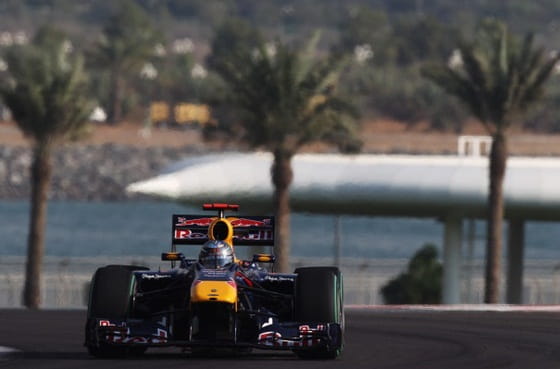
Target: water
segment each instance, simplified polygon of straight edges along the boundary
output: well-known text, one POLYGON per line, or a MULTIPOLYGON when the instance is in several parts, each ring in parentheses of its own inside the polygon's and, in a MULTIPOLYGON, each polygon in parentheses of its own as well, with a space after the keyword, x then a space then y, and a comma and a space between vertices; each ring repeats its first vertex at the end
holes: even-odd
MULTIPOLYGON (((169 249, 171 237, 171 213, 205 214, 198 209, 165 202, 123 202, 117 203, 51 202, 48 209, 48 221, 42 291, 43 308, 84 308, 88 294, 87 284, 96 268, 109 264, 129 264, 146 265, 152 269, 169 268, 169 263, 159 260, 160 253, 169 249)), ((345 301, 349 304, 383 304, 379 289, 388 281, 406 268, 407 261, 424 243, 434 243, 441 250, 443 227, 441 223, 433 219, 395 218, 379 218, 344 216, 340 218, 342 253, 341 269, 345 277, 345 301)), ((524 303, 560 303, 560 248, 557 241, 560 237, 560 223, 528 222, 526 230, 526 253, 524 287, 524 303)), ((23 286, 29 204, 23 201, 0 202, 0 307, 21 307, 21 293, 23 286)), ((331 216, 292 214, 293 267, 313 265, 328 265, 333 263, 335 218, 331 216)), ((483 297, 484 239, 484 222, 478 221, 476 225, 475 260, 470 264, 463 265, 462 302, 480 303, 483 297)), ((181 250, 192 257, 198 252, 199 246, 184 246, 181 250)))
MULTIPOLYGON (((130 202, 108 203, 66 202, 50 202, 48 210, 48 224, 46 238, 45 253, 49 256, 72 257, 87 257, 103 255, 122 256, 132 255, 155 256, 170 248, 171 228, 171 214, 176 213, 205 214, 201 210, 166 202, 130 202)), ((341 217, 341 226, 343 257, 368 258, 407 258, 419 247, 426 242, 438 244, 441 238, 442 227, 437 221, 422 219, 403 219, 352 217, 341 217)), ((334 217, 299 214, 293 214, 292 219, 292 255, 306 257, 322 257, 334 255, 334 217)), ((0 255, 25 255, 29 206, 27 202, 1 202, 0 207, 0 233, 3 239, 0 245, 0 255)))
MULTIPOLYGON (((46 255, 56 257, 132 256, 158 256, 161 252, 169 249, 171 236, 171 213, 186 213, 203 214, 202 210, 166 202, 118 202, 114 203, 78 202, 49 202, 48 223, 45 248, 46 255)), ((425 242, 434 244, 440 249, 443 236, 443 225, 435 219, 361 217, 344 215, 340 220, 341 232, 342 256, 346 258, 379 259, 409 259, 425 242)), ((334 254, 334 217, 302 214, 293 214, 292 219, 292 255, 296 257, 328 257, 334 254)), ((0 201, 0 256, 25 256, 29 209, 29 204, 25 201, 0 201)), ((526 233, 526 259, 560 259, 560 222, 527 222, 526 233)), ((475 257, 480 258, 484 257, 484 222, 476 221, 475 257)), ((193 251, 199 248, 184 246, 193 251)))

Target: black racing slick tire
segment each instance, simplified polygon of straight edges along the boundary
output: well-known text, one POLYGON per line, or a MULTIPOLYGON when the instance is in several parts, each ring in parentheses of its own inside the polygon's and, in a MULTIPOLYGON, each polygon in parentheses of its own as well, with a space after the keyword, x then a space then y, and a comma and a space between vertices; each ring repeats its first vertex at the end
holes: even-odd
POLYGON ((336 323, 340 326, 341 332, 340 343, 334 347, 323 347, 311 350, 298 350, 294 352, 301 358, 308 359, 335 359, 342 353, 343 347, 344 321, 343 296, 343 284, 342 275, 337 267, 306 267, 296 269, 295 273, 297 273, 295 297, 295 313, 296 321, 308 323, 336 323))
POLYGON ((142 347, 137 348, 117 347, 97 342, 95 335, 95 318, 118 319, 127 319, 132 301, 134 285, 133 271, 138 270, 148 270, 148 268, 138 266, 118 265, 110 265, 98 269, 93 276, 90 289, 90 295, 88 307, 88 317, 86 325, 86 346, 90 354, 97 357, 116 357, 125 356, 129 354, 136 355, 144 353, 146 349, 142 347))
POLYGON ((114 319, 122 319, 126 318, 130 308, 133 284, 133 270, 148 270, 144 267, 119 265, 110 265, 98 269, 93 276, 90 293, 90 299, 88 309, 88 317, 114 319))

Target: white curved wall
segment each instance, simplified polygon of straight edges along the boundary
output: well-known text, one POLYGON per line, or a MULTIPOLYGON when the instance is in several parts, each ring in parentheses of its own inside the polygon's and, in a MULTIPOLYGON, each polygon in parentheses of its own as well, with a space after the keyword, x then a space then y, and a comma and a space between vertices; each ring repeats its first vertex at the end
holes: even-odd
MULTIPOLYGON (((397 156, 363 155, 347 156, 339 155, 301 154, 293 158, 294 180, 291 190, 293 210, 310 212, 375 215, 425 216, 436 217, 448 215, 484 217, 488 189, 487 158, 444 156, 397 156)), ((173 165, 169 170, 157 177, 129 185, 128 191, 156 196, 196 205, 206 202, 228 202, 241 204, 242 209, 269 208, 272 194, 270 175, 271 155, 266 153, 225 153, 189 158, 173 165)), ((505 186, 506 216, 517 216, 527 219, 560 220, 560 159, 550 158, 515 158, 509 158, 505 186)))

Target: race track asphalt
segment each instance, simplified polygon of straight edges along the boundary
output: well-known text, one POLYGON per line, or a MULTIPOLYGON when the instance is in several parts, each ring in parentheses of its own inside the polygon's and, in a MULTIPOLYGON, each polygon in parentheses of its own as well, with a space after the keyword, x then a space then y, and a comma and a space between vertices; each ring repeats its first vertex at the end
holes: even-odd
POLYGON ((0 310, 0 345, 21 350, 19 355, 0 358, 0 369, 41 368, 61 369, 70 368, 135 368, 205 368, 282 369, 313 368, 380 368, 451 369, 504 368, 537 369, 560 368, 560 313, 547 312, 417 311, 395 311, 379 309, 347 309, 346 321, 347 325, 345 351, 340 359, 332 361, 306 361, 298 359, 290 353, 265 351, 256 351, 249 356, 237 357, 200 358, 181 353, 178 349, 150 350, 141 358, 117 360, 100 360, 89 357, 83 346, 83 330, 85 311, 46 311, 0 310))

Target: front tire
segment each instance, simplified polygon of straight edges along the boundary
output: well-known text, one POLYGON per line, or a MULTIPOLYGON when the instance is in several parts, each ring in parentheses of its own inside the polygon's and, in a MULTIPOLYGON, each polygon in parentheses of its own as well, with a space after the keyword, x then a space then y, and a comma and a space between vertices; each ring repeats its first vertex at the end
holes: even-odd
POLYGON ((138 355, 142 354, 146 351, 146 347, 135 347, 131 348, 114 346, 98 342, 95 332, 95 319, 101 318, 123 320, 127 318, 130 310, 134 288, 134 279, 133 272, 136 270, 148 270, 148 268, 136 266, 116 265, 111 265, 97 269, 93 277, 90 290, 90 297, 88 307, 88 318, 86 324, 86 347, 91 355, 97 357, 120 357, 128 355, 138 355))
POLYGON ((296 321, 300 322, 319 323, 337 323, 340 327, 340 342, 334 347, 322 347, 317 349, 307 350, 298 350, 294 352, 301 358, 310 359, 335 359, 342 353, 343 347, 344 323, 343 296, 343 286, 342 275, 338 268, 334 267, 307 267, 296 269, 295 273, 297 274, 295 300, 295 311, 296 321))

